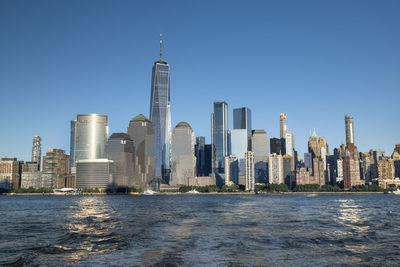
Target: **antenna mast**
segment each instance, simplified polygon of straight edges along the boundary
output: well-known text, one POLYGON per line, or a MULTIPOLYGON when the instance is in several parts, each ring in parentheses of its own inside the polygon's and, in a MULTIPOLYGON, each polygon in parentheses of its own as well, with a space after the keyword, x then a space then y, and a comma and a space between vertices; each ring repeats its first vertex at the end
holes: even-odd
POLYGON ((160 31, 160 62, 162 62, 162 34, 160 31))

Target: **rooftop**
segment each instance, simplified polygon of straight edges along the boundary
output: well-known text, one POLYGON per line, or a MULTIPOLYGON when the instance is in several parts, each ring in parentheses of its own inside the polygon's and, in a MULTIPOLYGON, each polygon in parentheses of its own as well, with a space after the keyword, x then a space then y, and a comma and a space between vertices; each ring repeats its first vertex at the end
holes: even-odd
POLYGON ((175 128, 188 128, 192 129, 190 125, 186 122, 179 122, 176 126, 175 128))
POLYGON ((140 114, 136 116, 129 121, 146 121, 151 122, 147 117, 142 114, 140 114))

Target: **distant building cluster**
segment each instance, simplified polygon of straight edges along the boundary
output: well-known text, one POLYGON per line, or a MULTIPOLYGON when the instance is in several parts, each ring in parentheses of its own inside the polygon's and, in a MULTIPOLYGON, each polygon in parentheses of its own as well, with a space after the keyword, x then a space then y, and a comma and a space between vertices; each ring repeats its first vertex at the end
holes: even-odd
POLYGON ((171 131, 170 70, 169 65, 162 60, 161 39, 160 35, 160 59, 154 63, 152 72, 150 108, 149 119, 141 113, 130 120, 126 132, 109 133, 107 115, 91 114, 78 114, 75 120, 71 120, 70 145, 70 155, 61 149, 50 148, 42 158, 40 136, 35 136, 32 141, 32 156, 31 161, 26 162, 13 158, 2 157, 0 161, 0 188, 8 190, 23 188, 110 188, 114 190, 130 187, 158 190, 185 186, 227 185, 241 185, 248 191, 254 191, 257 184, 285 184, 292 188, 298 185, 316 184, 320 186, 341 183, 346 190, 354 186, 373 183, 385 188, 392 184, 400 186, 400 144, 396 144, 392 155, 387 157, 383 151, 359 152, 355 144, 353 117, 345 115, 345 129, 346 143, 330 152, 326 138, 317 136, 315 129, 308 141, 308 151, 302 159, 295 147, 295 134, 288 130, 288 117, 286 113, 280 113, 280 137, 269 138, 265 129, 252 129, 252 111, 247 107, 233 109, 233 129, 228 128, 228 104, 224 101, 214 101, 211 117, 211 139, 209 144, 204 136, 195 137, 195 133, 188 122, 180 122, 171 131))

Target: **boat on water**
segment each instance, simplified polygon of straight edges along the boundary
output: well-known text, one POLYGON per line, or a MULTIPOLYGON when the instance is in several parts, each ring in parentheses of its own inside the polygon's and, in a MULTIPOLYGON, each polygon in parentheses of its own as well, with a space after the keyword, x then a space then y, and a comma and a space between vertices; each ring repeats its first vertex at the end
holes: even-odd
POLYGON ((156 192, 150 189, 148 189, 142 193, 145 195, 154 195, 156 192))
POLYGON ((199 194, 199 192, 195 189, 189 191, 186 193, 193 194, 199 194))
POLYGON ((399 188, 396 190, 391 192, 394 194, 399 195, 400 195, 400 189, 399 188))
POLYGON ((63 188, 61 189, 54 189, 53 193, 49 194, 52 195, 60 196, 65 195, 77 195, 79 193, 77 189, 73 188, 63 188))
POLYGON ((313 197, 317 196, 317 194, 307 194, 307 197, 313 197))

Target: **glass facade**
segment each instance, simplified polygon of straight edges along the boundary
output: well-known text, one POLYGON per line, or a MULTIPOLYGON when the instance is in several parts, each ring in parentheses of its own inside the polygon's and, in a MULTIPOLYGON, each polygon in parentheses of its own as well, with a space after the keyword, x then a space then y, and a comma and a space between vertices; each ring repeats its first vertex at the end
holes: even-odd
POLYGON ((156 163, 156 176, 166 178, 168 177, 170 166, 170 155, 171 133, 170 95, 170 69, 168 64, 163 61, 158 61, 154 63, 152 71, 151 96, 150 111, 150 120, 152 121, 154 130, 154 155, 156 163))
POLYGON ((104 152, 105 146, 107 142, 108 130, 108 118, 106 115, 92 114, 77 114, 77 120, 71 123, 71 142, 73 137, 73 145, 70 146, 71 150, 71 159, 73 159, 73 163, 71 163, 71 166, 74 167, 76 161, 86 159, 98 159, 104 157, 104 152))
POLYGON ((228 154, 228 115, 227 110, 228 106, 227 103, 222 101, 223 102, 214 102, 214 112, 212 116, 212 145, 214 145, 216 150, 216 157, 214 169, 215 172, 223 172, 224 163, 224 159, 228 154))
POLYGON ((247 151, 248 141, 248 134, 246 129, 235 129, 231 131, 231 155, 235 156, 238 158, 239 162, 239 174, 244 176, 245 172, 245 154, 248 150, 247 151))
POLYGON ((250 135, 252 129, 251 112, 252 111, 248 108, 244 107, 240 108, 238 108, 233 110, 233 115, 234 129, 246 129, 250 135))

